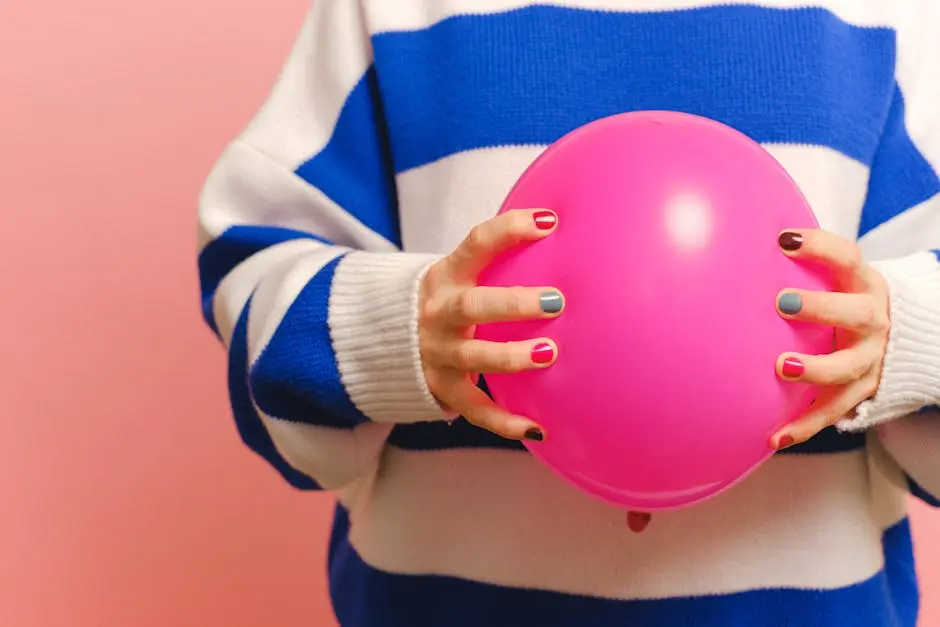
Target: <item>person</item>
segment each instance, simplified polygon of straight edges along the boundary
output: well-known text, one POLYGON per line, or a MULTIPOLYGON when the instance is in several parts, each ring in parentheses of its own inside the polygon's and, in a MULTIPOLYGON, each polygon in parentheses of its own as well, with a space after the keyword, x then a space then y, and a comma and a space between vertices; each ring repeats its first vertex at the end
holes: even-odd
MULTIPOLYGON (((930 250, 940 247, 940 4, 931 0, 715 3, 686 0, 398 0, 314 0, 281 76, 260 111, 214 166, 200 199, 200 267, 203 315, 228 350, 228 381, 234 417, 243 440, 296 488, 334 490, 338 500, 329 554, 329 574, 334 611, 343 627, 791 626, 914 627, 919 607, 906 502, 910 493, 936 506, 940 489, 940 395, 940 260, 930 250), (569 487, 527 453, 519 440, 552 438, 528 417, 508 414, 486 395, 485 374, 551 367, 565 352, 550 336, 507 345, 474 340, 473 327, 487 322, 565 316, 565 295, 551 285, 498 289, 478 287, 476 277, 499 252, 552 235, 558 219, 551 206, 494 214, 516 179, 546 146, 580 125, 606 116, 633 110, 679 110, 722 121, 759 141, 788 170, 814 209, 822 229, 781 232, 780 254, 829 266, 839 286, 832 294, 785 289, 776 305, 780 316, 838 327, 836 350, 830 355, 780 355, 779 377, 823 385, 826 393, 806 413, 772 437, 776 455, 736 488, 697 506, 650 517, 633 512, 625 529, 623 512, 569 487)), ((605 366, 631 372, 630 355, 612 354, 605 366)), ((702 421, 722 408, 702 407, 702 421)))

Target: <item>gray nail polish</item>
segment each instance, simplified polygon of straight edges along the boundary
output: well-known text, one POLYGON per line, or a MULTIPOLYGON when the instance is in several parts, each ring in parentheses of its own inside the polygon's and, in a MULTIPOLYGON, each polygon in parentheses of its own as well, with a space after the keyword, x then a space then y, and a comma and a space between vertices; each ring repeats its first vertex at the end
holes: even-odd
POLYGON ((544 292, 540 297, 540 308, 544 313, 553 314, 558 313, 563 309, 564 303, 562 295, 556 291, 544 292))
POLYGON ((799 294, 791 293, 784 293, 779 297, 778 306, 780 311, 788 315, 796 315, 802 310, 802 299, 799 294))

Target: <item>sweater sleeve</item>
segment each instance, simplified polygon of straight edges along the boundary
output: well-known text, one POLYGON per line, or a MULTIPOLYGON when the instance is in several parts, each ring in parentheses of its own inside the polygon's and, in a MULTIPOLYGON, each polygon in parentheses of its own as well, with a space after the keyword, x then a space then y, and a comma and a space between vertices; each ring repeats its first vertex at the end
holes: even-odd
POLYGON ((907 474, 911 491, 934 505, 940 505, 940 416, 934 408, 940 404, 940 177, 940 63, 940 3, 924 2, 920 10, 910 10, 898 28, 897 89, 887 115, 887 124, 871 172, 868 194, 861 220, 861 249, 889 282, 891 330, 878 394, 858 408, 856 417, 838 425, 844 430, 856 431, 876 426, 879 439, 907 474))
POLYGON ((204 319, 228 350, 228 385, 235 420, 243 442, 273 465, 293 485, 300 488, 341 488, 373 470, 392 423, 438 420, 444 416, 424 381, 417 341, 417 296, 422 275, 436 257, 401 251, 394 172, 385 131, 368 34, 357 2, 315 2, 308 13, 292 52, 263 107, 216 163, 202 191, 199 212, 200 253, 198 258, 204 319))

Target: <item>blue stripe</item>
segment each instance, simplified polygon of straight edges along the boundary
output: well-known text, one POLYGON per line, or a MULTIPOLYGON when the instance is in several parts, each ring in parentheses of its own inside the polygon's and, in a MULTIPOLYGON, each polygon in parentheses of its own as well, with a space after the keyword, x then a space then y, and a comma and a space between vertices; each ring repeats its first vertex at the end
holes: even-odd
POLYGON ((896 88, 882 139, 872 163, 868 194, 863 208, 859 230, 860 237, 909 209, 926 201, 940 193, 940 178, 925 158, 914 145, 905 128, 905 108, 904 99, 900 89, 896 88))
MULTIPOLYGON (((527 449, 519 442, 508 440, 473 425, 462 418, 449 425, 445 423, 424 423, 396 425, 388 438, 388 443, 401 449, 415 451, 426 451, 456 449, 489 449, 512 450, 527 453, 527 449)), ((781 452, 780 455, 809 455, 839 453, 862 449, 866 446, 864 434, 842 433, 833 428, 827 428, 809 441, 781 452)))
POLYGON ((231 404, 237 429, 242 440, 248 447, 270 463, 282 476, 287 482, 296 488, 307 490, 319 490, 319 486, 309 477, 290 466, 277 451, 270 436, 255 409, 250 396, 247 377, 248 352, 247 345, 247 321, 250 302, 244 309, 235 325, 228 358, 228 384, 231 404))
POLYGON ((342 259, 342 255, 324 266, 304 287, 289 308, 272 337, 250 369, 250 386, 256 404, 266 415, 289 421, 338 428, 349 428, 369 420, 356 407, 349 397, 341 380, 328 325, 330 292, 336 268, 342 259))
POLYGON ((323 150, 298 167, 296 173, 369 228, 399 246, 401 242, 397 201, 388 135, 374 68, 370 68, 347 98, 330 141, 323 150))
POLYGON ((937 259, 938 263, 940 263, 940 249, 935 250, 931 251, 937 259))
MULTIPOLYGON (((719 6, 681 11, 621 13, 535 6, 497 14, 457 16, 422 30, 374 35, 373 48, 394 151, 395 167, 398 173, 462 151, 491 146, 550 143, 580 125, 612 114, 645 109, 685 111, 721 121, 762 142, 788 142, 827 146, 869 165, 873 157, 894 95, 895 35, 891 29, 855 27, 818 8, 780 10, 750 6, 719 6)), ((350 117, 339 124, 356 124, 350 117)))
POLYGON ((297 239, 311 239, 325 243, 330 243, 314 234, 281 227, 248 225, 241 225, 228 228, 218 237, 205 246, 198 258, 198 267, 200 280, 202 313, 206 322, 214 332, 219 333, 213 313, 213 299, 218 286, 225 276, 241 263, 253 255, 270 246, 297 239))
POLYGON ((886 570, 855 586, 826 591, 814 590, 772 589, 702 597, 680 597, 662 600, 619 601, 536 590, 505 588, 448 577, 398 575, 376 570, 364 562, 348 542, 349 519, 343 509, 338 507, 331 541, 330 580, 334 609, 343 627, 612 627, 622 625, 682 627, 728 627, 734 625, 761 625, 785 627, 915 627, 917 610, 917 590, 914 580, 909 527, 905 520, 884 535, 886 570))
MULTIPOLYGON (((461 418, 450 424, 438 422, 396 425, 387 439, 388 444, 404 450, 419 451, 478 448, 487 449, 514 450, 527 453, 527 449, 519 442, 505 439, 470 423, 461 418)), ((808 441, 781 452, 782 455, 839 453, 862 449, 867 445, 865 435, 860 433, 843 433, 831 427, 822 431, 808 441)), ((479 387, 492 398, 484 377, 480 376, 479 387)))

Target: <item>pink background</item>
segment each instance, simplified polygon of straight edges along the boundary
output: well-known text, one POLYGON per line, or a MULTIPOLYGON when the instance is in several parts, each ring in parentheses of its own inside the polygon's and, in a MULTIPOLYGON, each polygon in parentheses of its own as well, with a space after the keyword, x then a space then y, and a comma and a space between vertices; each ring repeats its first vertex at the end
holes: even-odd
MULTIPOLYGON (((0 391, 0 625, 15 627, 250 627, 331 626, 323 569, 330 505, 328 496, 295 494, 241 446, 227 411, 222 353, 199 321, 194 256, 194 210, 201 182, 218 153, 260 104, 289 48, 307 0, 249 1, 1 0, 0 17, 0 327, 3 331, 0 391)), ((940 518, 918 507, 915 519, 924 590, 940 590, 940 518)), ((924 625, 940 625, 940 595, 927 595, 924 625)))

